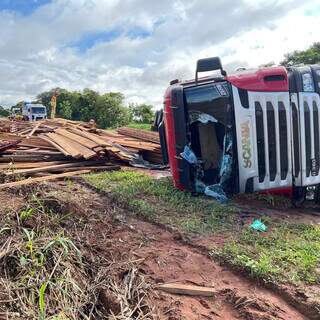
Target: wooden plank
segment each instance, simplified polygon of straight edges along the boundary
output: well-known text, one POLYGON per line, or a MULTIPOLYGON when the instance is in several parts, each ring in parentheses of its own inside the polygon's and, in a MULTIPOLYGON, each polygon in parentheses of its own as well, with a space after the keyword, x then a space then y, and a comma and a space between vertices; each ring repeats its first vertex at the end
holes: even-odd
POLYGON ((61 135, 71 139, 84 146, 87 148, 92 149, 99 147, 99 144, 87 138, 81 136, 77 134, 70 132, 65 129, 58 128, 55 132, 61 135))
POLYGON ((36 183, 49 181, 67 177, 72 177, 72 176, 85 174, 90 172, 90 170, 81 170, 79 171, 75 171, 64 173, 47 176, 41 177, 31 178, 19 181, 2 184, 0 186, 0 190, 2 190, 8 188, 17 187, 21 186, 34 184, 36 183))
POLYGON ((10 170, 27 169, 52 165, 53 166, 54 165, 63 164, 67 162, 65 161, 48 161, 46 162, 30 162, 12 163, 0 164, 0 170, 10 170))
POLYGON ((123 146, 124 147, 130 147, 141 150, 146 150, 153 151, 158 149, 160 145, 150 142, 141 141, 136 139, 128 139, 121 137, 123 138, 109 138, 105 136, 102 136, 101 139, 107 141, 105 142, 109 142, 110 145, 113 145, 115 143, 123 146))
POLYGON ((32 176, 37 175, 41 176, 52 173, 63 172, 67 172, 81 170, 90 170, 90 172, 105 171, 111 171, 120 170, 120 166, 114 165, 115 166, 108 165, 106 166, 87 166, 83 167, 79 166, 80 167, 62 168, 53 168, 49 170, 45 171, 27 174, 29 177, 29 175, 32 176))
MULTIPOLYGON (((51 144, 47 146, 42 146, 44 145, 38 146, 37 146, 34 144, 30 143, 30 144, 26 142, 21 142, 20 144, 19 142, 19 147, 22 148, 27 148, 25 149, 39 147, 42 149, 50 150, 55 151, 58 149, 51 144)), ((48 142, 43 138, 42 136, 42 140, 46 142, 48 142)))
POLYGON ((49 138, 50 137, 41 136, 41 138, 49 143, 53 146, 58 150, 64 154, 66 156, 71 156, 71 154, 64 149, 49 138))
POLYGON ((99 161, 88 161, 84 162, 75 162, 60 164, 56 165, 52 165, 34 168, 27 169, 15 170, 11 172, 5 173, 5 175, 9 176, 17 174, 26 174, 44 172, 51 172, 59 170, 66 168, 78 167, 82 167, 99 164, 99 161))
POLYGON ((126 127, 122 127, 117 129, 117 132, 125 136, 128 136, 136 138, 140 140, 148 141, 160 144, 160 141, 159 134, 160 133, 151 131, 140 129, 130 128, 126 127))
POLYGON ((0 158, 0 163, 17 162, 36 162, 40 161, 42 162, 47 160, 48 161, 59 161, 66 160, 65 156, 63 155, 16 155, 10 154, 12 155, 2 155, 0 158))
POLYGON ((25 137, 28 139, 29 139, 39 127, 42 123, 40 122, 38 122, 33 128, 30 133, 25 137))
POLYGON ((74 158, 79 158, 82 156, 78 149, 77 149, 73 146, 73 142, 68 141, 67 138, 65 138, 61 136, 54 133, 48 133, 44 135, 50 139, 48 140, 51 140, 56 144, 58 145, 74 158))
POLYGON ((210 296, 214 296, 216 292, 214 288, 193 285, 189 285, 176 283, 169 283, 165 284, 159 285, 155 288, 169 293, 178 294, 188 295, 197 296, 205 296, 209 297, 210 296))
POLYGON ((87 148, 73 140, 69 138, 63 136, 57 133, 49 133, 45 136, 49 136, 49 138, 59 145, 68 152, 75 158, 85 157, 83 158, 88 159, 95 157, 97 154, 93 151, 91 149, 87 148))
MULTIPOLYGON (((31 150, 11 150, 12 153, 17 154, 23 154, 28 155, 26 154, 37 155, 61 155, 61 152, 57 151, 41 150, 35 150, 29 149, 31 150)), ((9 150, 7 150, 6 153, 11 151, 9 150)))
POLYGON ((63 138, 68 144, 72 145, 72 147, 79 151, 80 155, 85 159, 90 159, 97 156, 97 153, 86 147, 76 141, 69 138, 61 135, 57 133, 54 134, 57 135, 63 138))
POLYGON ((85 137, 95 142, 101 146, 111 146, 110 143, 107 142, 102 139, 98 135, 94 134, 84 131, 74 128, 70 128, 69 130, 76 134, 81 135, 79 136, 85 137))

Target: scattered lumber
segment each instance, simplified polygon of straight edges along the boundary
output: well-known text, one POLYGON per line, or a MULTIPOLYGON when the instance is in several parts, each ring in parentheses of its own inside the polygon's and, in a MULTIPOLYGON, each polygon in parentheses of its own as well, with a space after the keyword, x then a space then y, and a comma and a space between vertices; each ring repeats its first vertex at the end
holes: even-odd
POLYGON ((11 176, 17 174, 28 174, 44 172, 49 172, 64 171, 64 169, 70 168, 76 170, 74 169, 75 167, 78 171, 78 168, 84 167, 87 171, 89 167, 91 168, 95 168, 95 169, 100 167, 107 171, 120 169, 120 167, 119 166, 111 165, 104 165, 98 166, 99 162, 92 161, 89 161, 85 162, 75 162, 60 164, 45 166, 38 167, 26 169, 18 169, 3 173, 7 176, 11 176))
POLYGON ((17 145, 20 141, 18 140, 12 141, 0 140, 0 153, 4 151, 5 151, 5 150, 17 145))
POLYGON ((139 139, 140 140, 146 141, 153 142, 157 144, 160 144, 160 140, 159 135, 157 132, 144 130, 131 128, 126 127, 122 127, 122 128, 117 129, 117 132, 123 135, 139 139))
POLYGON ((123 127, 115 131, 98 129, 89 123, 56 118, 34 122, 30 122, 0 118, 0 176, 3 182, 10 180, 37 176, 37 177, 60 174, 80 170, 95 171, 120 169, 118 163, 133 164, 139 161, 139 165, 151 164, 162 164, 162 154, 158 134, 154 132, 123 127))
POLYGON ((210 296, 214 296, 216 292, 214 288, 193 285, 189 285, 176 283, 169 283, 165 284, 157 285, 156 289, 164 291, 169 293, 178 294, 188 295, 197 296, 205 296, 209 297, 210 296))
POLYGON ((77 170, 79 171, 74 171, 65 173, 39 177, 26 179, 18 181, 1 184, 0 185, 0 190, 2 190, 6 188, 10 188, 20 186, 28 185, 36 183, 59 179, 67 177, 72 177, 72 176, 85 174, 90 172, 90 170, 77 170))

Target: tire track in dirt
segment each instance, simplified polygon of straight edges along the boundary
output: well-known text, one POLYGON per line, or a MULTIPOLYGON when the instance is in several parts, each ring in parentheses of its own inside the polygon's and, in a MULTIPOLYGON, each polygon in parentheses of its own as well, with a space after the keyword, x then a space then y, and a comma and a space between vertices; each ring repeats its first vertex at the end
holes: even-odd
POLYGON ((143 269, 156 283, 169 282, 189 283, 193 284, 214 287, 217 295, 213 298, 198 298, 158 293, 154 298, 159 302, 160 312, 166 313, 168 300, 172 306, 169 319, 239 319, 270 320, 275 319, 296 320, 307 319, 275 293, 256 284, 215 263, 209 257, 198 250, 176 239, 175 235, 147 222, 136 220, 130 220, 130 233, 125 227, 115 232, 116 236, 128 243, 132 242, 132 233, 146 239, 148 244, 135 249, 135 255, 144 259, 143 269))

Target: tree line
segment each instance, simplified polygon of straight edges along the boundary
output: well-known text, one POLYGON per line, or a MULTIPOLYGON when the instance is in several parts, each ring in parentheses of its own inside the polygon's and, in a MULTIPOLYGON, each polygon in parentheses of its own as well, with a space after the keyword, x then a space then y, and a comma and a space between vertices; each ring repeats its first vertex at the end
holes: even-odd
POLYGON ((10 114, 9 110, 4 108, 5 107, 0 106, 0 117, 8 117, 10 114))
MULTIPOLYGON (((128 105, 125 104, 125 98, 123 94, 118 92, 100 93, 87 88, 81 91, 71 91, 61 88, 56 88, 38 94, 35 101, 30 101, 33 103, 40 103, 46 106, 48 115, 51 115, 51 100, 54 95, 56 96, 56 117, 79 121, 89 122, 93 118, 99 127, 104 128, 113 128, 123 126, 132 123, 151 124, 154 118, 154 114, 155 112, 153 106, 149 104, 137 104, 131 103, 128 105)), ((21 101, 12 107, 22 107, 24 101, 21 101)))
POLYGON ((53 95, 56 94, 57 98, 56 116, 62 118, 83 121, 87 121, 94 119, 99 127, 106 128, 111 128, 126 125, 132 122, 145 123, 151 123, 153 121, 154 113, 153 106, 146 104, 133 104, 125 105, 125 98, 123 94, 118 92, 111 92, 101 94, 90 89, 85 89, 82 91, 69 91, 65 89, 57 88, 44 92, 37 96, 37 100, 47 107, 48 113, 51 113, 51 104, 50 102, 53 95))

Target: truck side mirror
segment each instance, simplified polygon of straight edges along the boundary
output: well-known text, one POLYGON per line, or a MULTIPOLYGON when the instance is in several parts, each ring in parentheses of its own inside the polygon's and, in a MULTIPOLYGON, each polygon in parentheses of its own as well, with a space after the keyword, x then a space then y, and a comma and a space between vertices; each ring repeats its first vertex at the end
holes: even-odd
POLYGON ((221 71, 221 75, 226 76, 227 74, 225 70, 223 70, 220 58, 218 57, 214 57, 210 58, 207 58, 198 60, 196 70, 195 77, 196 83, 198 80, 198 73, 201 72, 205 72, 209 71, 220 70, 221 71))

